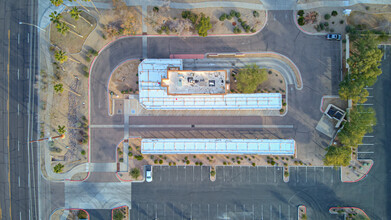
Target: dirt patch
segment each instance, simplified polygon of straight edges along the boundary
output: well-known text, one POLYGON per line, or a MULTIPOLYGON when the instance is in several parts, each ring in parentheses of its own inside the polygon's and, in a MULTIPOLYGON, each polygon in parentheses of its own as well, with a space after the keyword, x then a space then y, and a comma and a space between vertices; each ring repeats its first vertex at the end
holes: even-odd
MULTIPOLYGON (((346 25, 346 18, 343 14, 344 8, 314 8, 316 9, 304 10, 303 17, 306 25, 300 26, 304 31, 312 33, 337 33, 344 34, 346 25), (333 11, 337 12, 337 15, 332 15, 333 11)), ((296 15, 297 19, 299 18, 299 15, 296 15)))
POLYGON ((70 29, 70 31, 64 35, 58 32, 55 24, 51 23, 50 28, 50 40, 52 44, 56 46, 69 53, 76 53, 81 51, 82 47, 88 36, 94 29, 96 26, 96 19, 87 13, 83 11, 80 16, 87 20, 87 22, 80 17, 77 21, 71 17, 69 13, 65 12, 61 13, 62 17, 61 21, 64 21, 70 24, 66 24, 70 29), (83 37, 79 37, 77 34, 81 35, 83 37), (88 23, 89 21, 91 25, 88 23))
POLYGON ((126 62, 125 62, 118 67, 112 74, 109 84, 109 91, 114 93, 113 94, 113 98, 117 98, 122 99, 124 98, 124 94, 138 94, 138 66, 141 62, 138 60, 131 60, 126 62))
MULTIPOLYGON (((241 29, 242 33, 245 33, 238 20, 238 18, 234 17, 230 20, 220 21, 219 18, 222 14, 229 14, 232 9, 240 13, 240 18, 242 21, 246 21, 247 25, 254 28, 254 30, 259 31, 265 24, 267 15, 266 11, 257 11, 260 16, 255 18, 253 14, 254 10, 238 8, 201 8, 199 9, 191 9, 190 11, 198 15, 202 12, 205 16, 209 16, 213 28, 207 32, 210 34, 233 34, 234 24, 241 29)), ((154 11, 152 7, 148 7, 148 17, 146 18, 148 30, 148 34, 159 34, 158 31, 162 26, 167 25, 170 29, 170 33, 162 33, 165 34, 177 34, 181 36, 195 34, 197 33, 193 24, 187 19, 182 19, 182 13, 183 9, 176 9, 165 7, 160 7, 158 12, 154 11)))
POLYGON ((391 33, 391 13, 372 13, 355 11, 350 14, 347 20, 349 25, 357 26, 361 26, 362 28, 363 29, 379 31, 383 31, 389 33, 391 33))

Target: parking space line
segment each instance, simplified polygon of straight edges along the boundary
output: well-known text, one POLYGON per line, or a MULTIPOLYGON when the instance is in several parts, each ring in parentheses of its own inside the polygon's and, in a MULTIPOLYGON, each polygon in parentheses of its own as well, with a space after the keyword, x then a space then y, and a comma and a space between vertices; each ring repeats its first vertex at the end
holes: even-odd
MULTIPOLYGON (((194 165, 193 168, 193 176, 192 174, 193 179, 192 177, 193 183, 195 180, 194 179, 194 165)), ((202 182, 202 179, 201 180, 202 182)))
POLYGON ((323 168, 323 176, 322 181, 324 184, 324 165, 323 168))
POLYGON ((297 177, 299 177, 298 173, 299 171, 299 167, 296 167, 296 176, 297 184, 299 182, 299 178, 297 177))
POLYGON ((166 216, 166 205, 167 204, 163 203, 164 206, 162 207, 164 208, 163 211, 164 211, 163 214, 165 218, 166 216))
POLYGON ((365 143, 361 144, 357 144, 360 146, 374 146, 376 144, 368 144, 370 143, 366 144, 365 143))
POLYGON ((148 215, 149 204, 147 202, 146 213, 147 217, 148 215))
POLYGON ((201 179, 202 182, 202 167, 201 165, 201 170, 200 172, 201 174, 200 173, 201 179))
POLYGON ((228 211, 227 204, 226 205, 226 215, 228 215, 228 211))
POLYGON ((184 171, 185 175, 185 181, 186 183, 187 171, 186 166, 184 166, 184 169, 185 173, 184 171))
POLYGON ((194 218, 192 216, 192 204, 191 202, 191 206, 190 209, 191 207, 190 214, 190 219, 194 218))
MULTIPOLYGON (((136 219, 140 220, 139 219, 140 212, 139 211, 137 212, 138 214, 138 218, 136 219)), ((139 209, 140 210, 139 206, 139 202, 137 205, 138 207, 138 211, 139 209)))
POLYGON ((261 211, 261 219, 263 220, 263 210, 264 212, 263 207, 263 203, 261 206, 262 213, 261 211))
POLYGON ((242 182, 242 177, 241 166, 239 166, 239 170, 240 182, 242 182))
POLYGON ((314 167, 314 183, 316 183, 316 167, 314 167))
POLYGON ((179 166, 177 166, 177 172, 176 181, 178 181, 178 174, 179 166))
POLYGON ((368 135, 364 135, 364 139, 365 137, 368 138, 373 138, 375 136, 368 135))
POLYGON ((268 177, 267 179, 268 174, 267 176, 267 170, 268 166, 266 166, 266 176, 265 174, 266 178, 266 184, 268 181, 268 177))
POLYGON ((272 217, 272 205, 270 205, 270 219, 274 219, 272 217))
POLYGON ((356 105, 369 106, 373 106, 375 104, 369 103, 364 103, 362 104, 356 104, 356 105))
POLYGON ((220 204, 217 204, 216 211, 216 218, 218 218, 218 205, 220 204))
POLYGON ((281 203, 279 206, 279 219, 281 220, 281 203))
POLYGON ((290 219, 290 205, 288 203, 288 219, 290 219))
POLYGON ((208 203, 208 212, 207 219, 209 219, 209 211, 210 207, 208 203))
POLYGON ((251 167, 248 167, 249 173, 248 174, 249 180, 248 178, 250 184, 251 181, 250 176, 251 176, 250 173, 251 167))
POLYGON ((256 168, 256 174, 257 182, 259 182, 258 168, 258 165, 256 168))
POLYGON ((308 176, 308 167, 306 165, 306 182, 307 184, 308 176))
POLYGON ((155 203, 155 219, 157 219, 157 212, 158 214, 157 207, 157 203, 155 203))
MULTIPOLYGON (((331 172, 331 177, 333 177, 331 178, 331 183, 333 183, 334 180, 334 175, 333 175, 333 172, 335 171, 331 170, 332 172, 331 172)), ((331 168, 332 169, 332 168, 331 168)))
POLYGON ((276 184, 276 167, 274 167, 274 181, 276 184))
POLYGON ((375 152, 373 152, 356 152, 358 153, 371 154, 375 152))

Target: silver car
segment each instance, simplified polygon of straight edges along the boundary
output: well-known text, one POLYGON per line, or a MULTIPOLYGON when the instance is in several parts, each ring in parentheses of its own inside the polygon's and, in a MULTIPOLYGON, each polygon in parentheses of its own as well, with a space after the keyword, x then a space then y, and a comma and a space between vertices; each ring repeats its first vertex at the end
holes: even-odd
POLYGON ((327 40, 339 40, 337 41, 341 40, 341 34, 327 34, 326 37, 327 40))
POLYGON ((153 178, 152 180, 152 166, 147 165, 146 167, 145 165, 145 178, 147 182, 152 182, 153 178))

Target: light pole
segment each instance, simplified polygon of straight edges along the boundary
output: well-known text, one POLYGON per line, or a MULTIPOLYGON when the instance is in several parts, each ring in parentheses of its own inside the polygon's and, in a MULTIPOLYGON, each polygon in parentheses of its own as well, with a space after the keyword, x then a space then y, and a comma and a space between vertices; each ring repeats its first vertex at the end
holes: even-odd
POLYGON ((33 26, 45 32, 46 32, 44 29, 34 24, 27 23, 23 22, 19 22, 19 24, 21 24, 33 26))

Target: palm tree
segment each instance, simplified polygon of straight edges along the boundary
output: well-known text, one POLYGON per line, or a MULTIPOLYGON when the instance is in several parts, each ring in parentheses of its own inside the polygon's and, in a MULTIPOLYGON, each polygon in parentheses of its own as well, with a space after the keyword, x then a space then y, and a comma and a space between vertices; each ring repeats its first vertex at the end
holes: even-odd
POLYGON ((78 7, 73 7, 71 11, 70 12, 71 17, 75 19, 76 20, 78 20, 80 16, 86 23, 88 23, 91 27, 92 25, 92 24, 82 16, 81 17, 81 13, 82 11, 78 9, 76 8, 78 7))
POLYGON ((56 91, 54 92, 61 93, 64 91, 63 84, 59 83, 59 84, 54 85, 54 89, 56 91))
POLYGON ((58 125, 58 129, 57 130, 59 134, 64 134, 66 132, 65 127, 66 126, 62 126, 58 125))
POLYGON ((61 63, 63 63, 67 61, 68 57, 65 53, 64 51, 59 50, 57 51, 56 51, 54 56, 56 60, 60 62, 61 63))
POLYGON ((86 2, 91 2, 95 9, 98 13, 99 15, 100 13, 96 7, 92 0, 82 0, 86 2))
POLYGON ((62 22, 67 24, 73 27, 74 28, 76 28, 76 26, 70 23, 63 20, 60 19, 62 19, 62 15, 58 13, 55 11, 53 12, 49 15, 50 19, 50 22, 51 20, 54 24, 58 24, 62 22))
POLYGON ((62 3, 63 5, 63 0, 50 0, 52 4, 56 6, 57 7, 61 5, 62 3))
POLYGON ((71 2, 75 1, 88 12, 90 11, 84 6, 80 3, 79 2, 78 0, 68 0, 71 2))
POLYGON ((70 29, 70 28, 63 23, 57 23, 56 27, 58 31, 59 32, 63 35, 65 35, 68 31, 78 36, 79 37, 83 38, 83 36, 71 30, 70 29))

